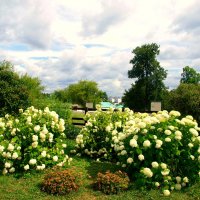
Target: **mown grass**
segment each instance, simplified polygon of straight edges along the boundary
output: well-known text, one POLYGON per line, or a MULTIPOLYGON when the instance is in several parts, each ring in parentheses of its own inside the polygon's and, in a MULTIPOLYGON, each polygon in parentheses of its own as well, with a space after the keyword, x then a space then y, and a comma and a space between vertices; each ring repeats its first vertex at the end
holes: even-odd
MULTIPOLYGON (((113 172, 119 169, 119 167, 111 163, 106 162, 102 163, 96 162, 90 159, 74 156, 73 161, 69 167, 70 168, 74 168, 77 172, 81 173, 81 185, 78 192, 73 192, 67 195, 63 196, 55 196, 49 195, 45 193, 40 190, 40 185, 46 172, 51 171, 52 170, 47 170, 39 173, 35 172, 30 174, 26 174, 20 178, 16 178, 12 175, 6 176, 0 176, 0 200, 51 200, 56 199, 62 200, 66 199, 73 200, 120 200, 124 199, 131 200, 158 200, 162 199, 183 200, 200 200, 200 182, 191 187, 179 192, 173 191, 170 197, 164 197, 160 191, 154 190, 140 190, 136 189, 134 183, 131 183, 129 190, 121 193, 117 195, 106 195, 98 191, 93 191, 92 184, 96 177, 98 172, 104 172, 108 170, 113 171, 113 172)), ((70 140, 68 142, 69 150, 74 148, 74 141, 70 140)))

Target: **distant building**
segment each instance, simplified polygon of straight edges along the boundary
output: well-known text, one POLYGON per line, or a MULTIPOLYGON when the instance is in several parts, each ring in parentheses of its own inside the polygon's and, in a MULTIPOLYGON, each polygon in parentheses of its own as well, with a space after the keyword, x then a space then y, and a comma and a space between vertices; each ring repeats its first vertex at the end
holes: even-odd
POLYGON ((119 97, 110 97, 109 100, 113 103, 118 103, 118 104, 122 102, 122 99, 119 97))

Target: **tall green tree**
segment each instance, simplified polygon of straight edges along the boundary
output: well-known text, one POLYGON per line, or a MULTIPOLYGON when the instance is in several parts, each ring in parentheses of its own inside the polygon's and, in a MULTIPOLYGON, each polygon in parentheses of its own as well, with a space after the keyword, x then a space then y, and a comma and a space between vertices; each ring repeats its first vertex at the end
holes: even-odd
POLYGON ((4 115, 7 113, 14 114, 18 113, 18 109, 20 108, 24 108, 29 107, 30 103, 28 99, 29 96, 27 88, 22 82, 20 79, 19 75, 13 70, 13 66, 10 62, 6 61, 2 61, 1 63, 0 61, 0 116, 4 115))
POLYGON ((31 105, 34 105, 35 101, 36 101, 41 98, 43 97, 42 93, 44 89, 44 86, 42 86, 41 82, 38 77, 32 77, 27 74, 25 74, 20 77, 22 84, 24 84, 26 87, 28 91, 29 97, 29 103, 30 101, 31 105))
POLYGON ((159 46, 155 43, 151 43, 153 44, 146 44, 139 47, 136 47, 132 52, 134 55, 133 59, 129 60, 132 65, 132 69, 128 71, 128 78, 136 78, 135 84, 132 84, 132 90, 126 91, 124 95, 124 100, 127 99, 126 96, 132 96, 128 93, 134 92, 138 92, 138 93, 137 95, 131 95, 136 97, 134 98, 136 99, 132 99, 131 104, 127 105, 127 103, 125 100, 125 105, 132 107, 137 110, 148 110, 150 107, 150 102, 153 101, 158 101, 162 100, 162 91, 166 89, 163 80, 167 77, 167 73, 165 69, 160 66, 160 64, 157 60, 156 56, 159 55, 159 46), (143 104, 138 107, 136 102, 140 102, 139 101, 143 104), (139 88, 141 88, 141 90, 139 93, 139 88))
POLYGON ((190 84, 190 83, 194 84, 198 84, 200 81, 200 73, 196 72, 195 69, 192 68, 188 66, 185 66, 183 69, 183 73, 181 74, 181 78, 180 82, 183 83, 185 83, 190 84))
POLYGON ((68 102, 80 104, 80 105, 85 106, 87 102, 91 102, 95 104, 96 104, 102 101, 102 99, 106 97, 105 92, 99 90, 97 82, 85 80, 82 80, 77 83, 69 85, 68 87, 63 90, 55 91, 54 95, 60 100, 65 101, 63 102, 68 102))
POLYGON ((170 110, 176 110, 180 111, 182 115, 192 115, 199 123, 200 121, 200 84, 181 83, 177 88, 169 92, 167 96, 166 97, 165 101, 167 101, 165 109, 170 110))

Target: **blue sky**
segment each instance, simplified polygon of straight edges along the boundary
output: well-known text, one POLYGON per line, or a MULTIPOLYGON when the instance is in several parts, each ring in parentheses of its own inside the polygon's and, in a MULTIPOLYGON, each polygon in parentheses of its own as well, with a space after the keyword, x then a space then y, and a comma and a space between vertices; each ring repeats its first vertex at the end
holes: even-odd
POLYGON ((127 72, 133 67, 128 63, 133 57, 132 50, 138 46, 148 43, 157 43, 160 47, 160 54, 158 57, 159 64, 169 72, 165 84, 171 89, 176 87, 179 83, 183 66, 189 65, 200 72, 200 1, 196 0, 125 0, 54 0, 0 0, 0 60, 7 60, 12 62, 15 66, 15 70, 21 74, 26 73, 30 75, 39 77, 46 88, 45 92, 51 92, 58 89, 62 89, 73 83, 83 80, 92 80, 97 82, 100 89, 107 92, 108 96, 122 96, 125 90, 130 88, 131 84, 134 80, 128 79, 127 72))

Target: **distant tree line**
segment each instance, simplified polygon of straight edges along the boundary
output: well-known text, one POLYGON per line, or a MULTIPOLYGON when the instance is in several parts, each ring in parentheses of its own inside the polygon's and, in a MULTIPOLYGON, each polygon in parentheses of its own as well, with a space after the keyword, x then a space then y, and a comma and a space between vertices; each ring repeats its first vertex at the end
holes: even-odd
MULTIPOLYGON (((128 78, 134 79, 129 90, 125 90, 122 100, 125 106, 137 111, 146 111, 150 110, 150 105, 152 101, 162 101, 162 109, 171 110, 178 110, 184 115, 193 115, 200 122, 200 74, 189 66, 185 66, 181 75, 180 83, 177 88, 170 91, 165 85, 164 82, 167 76, 167 71, 161 66, 156 57, 160 54, 159 46, 155 43, 150 44, 146 44, 136 47, 132 52, 134 55, 130 62, 132 65, 132 69, 128 71, 128 78)), ((36 77, 32 77, 27 74, 20 75, 14 71, 14 66, 9 61, 2 61, 0 64, 0 117, 8 113, 17 113, 19 108, 26 108, 32 105, 38 108, 43 108, 47 106, 56 111, 66 119, 69 114, 71 104, 77 104, 85 106, 87 102, 91 102, 95 105, 103 101, 107 101, 108 97, 106 93, 98 88, 98 84, 94 81, 85 80, 81 80, 77 83, 71 84, 60 90, 57 90, 50 94, 44 94, 44 86, 42 86, 41 81, 36 77)))

